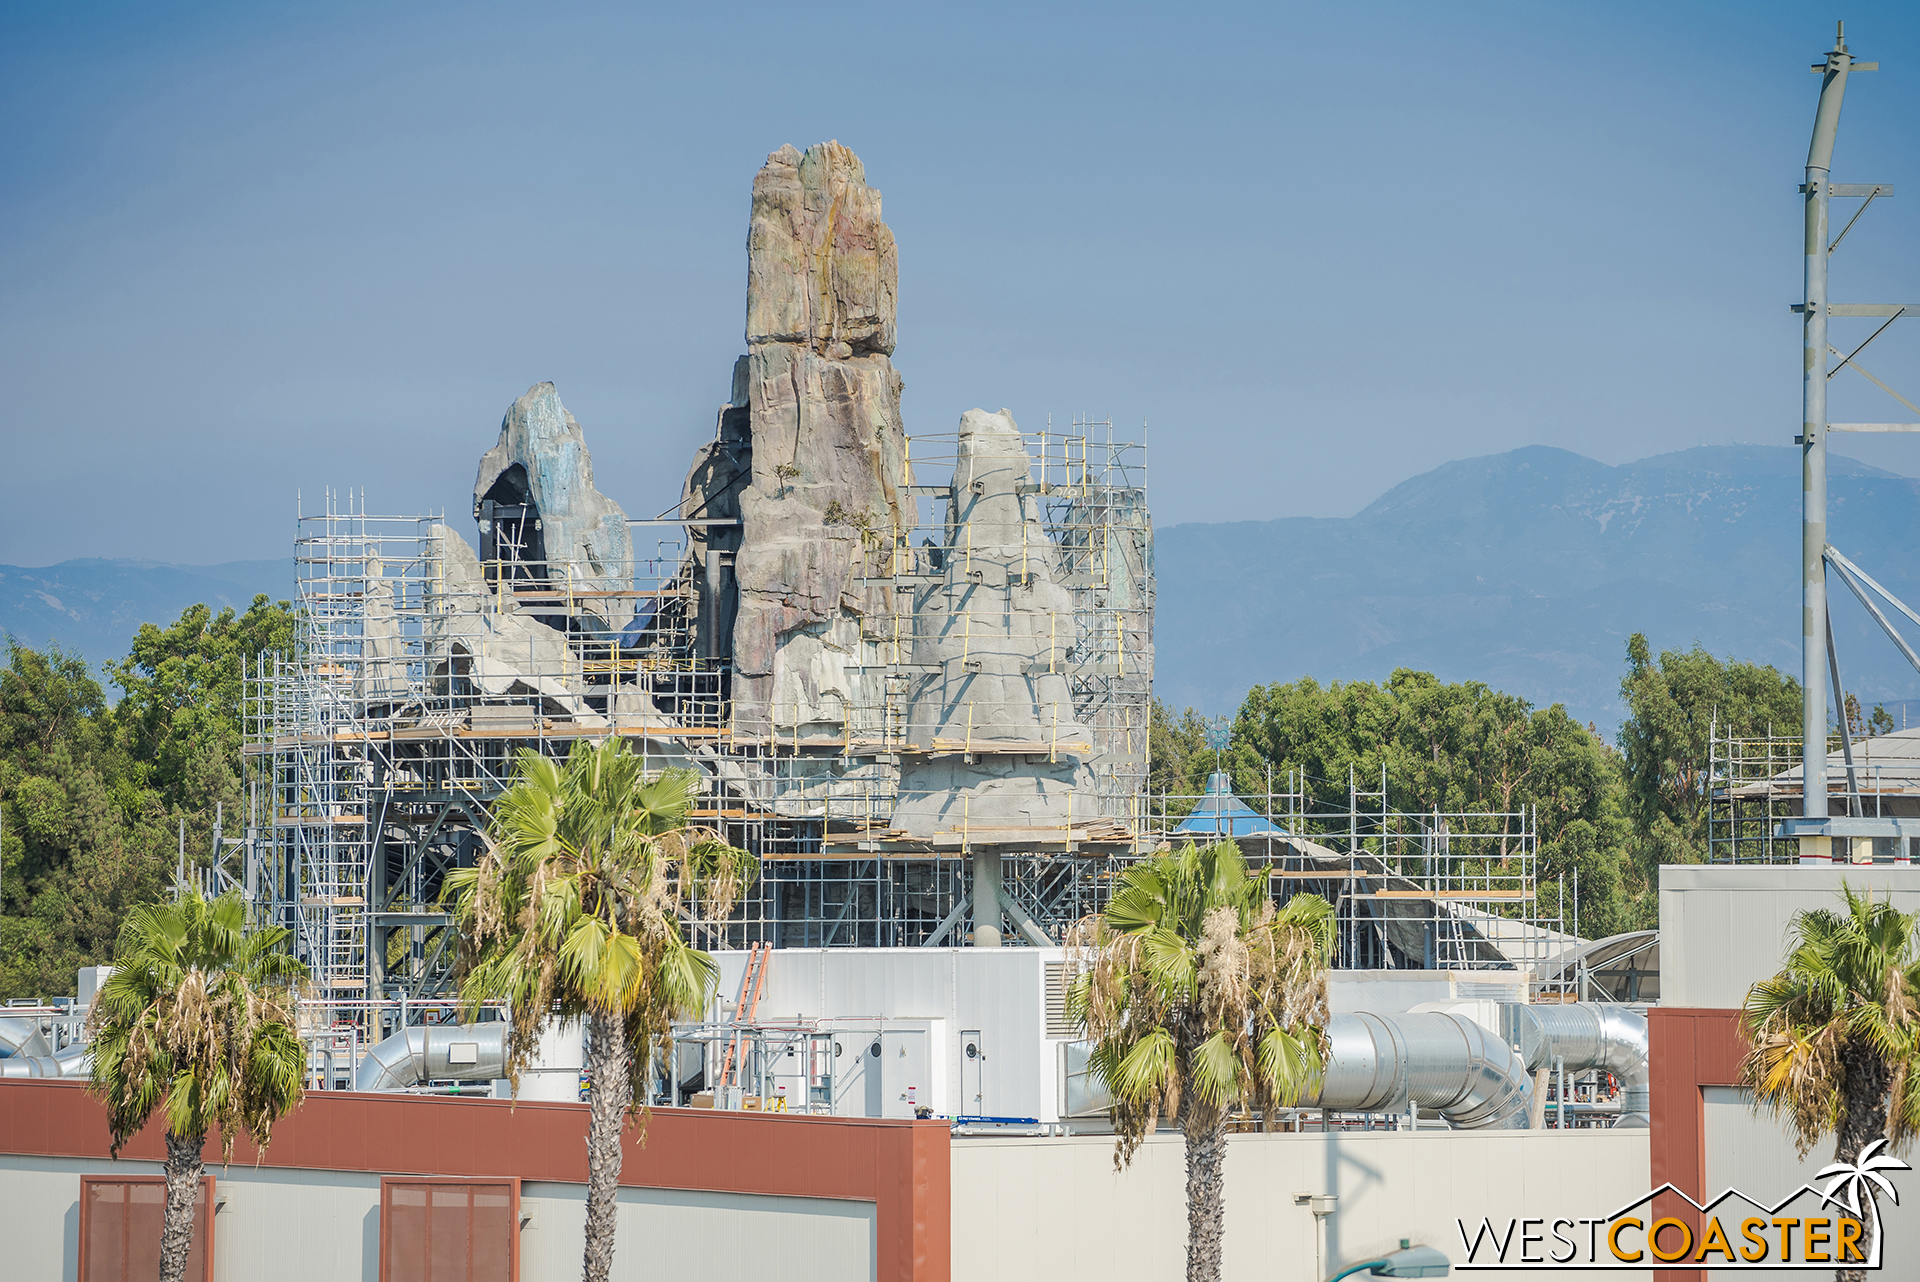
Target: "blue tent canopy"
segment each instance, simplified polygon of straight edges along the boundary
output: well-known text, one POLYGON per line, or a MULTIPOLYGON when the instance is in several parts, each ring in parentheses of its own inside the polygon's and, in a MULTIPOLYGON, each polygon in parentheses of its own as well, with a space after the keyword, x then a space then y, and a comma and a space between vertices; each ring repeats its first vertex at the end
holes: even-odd
POLYGON ((1233 793, 1229 776, 1223 772, 1216 772, 1209 775, 1204 797, 1196 807, 1175 829, 1176 833, 1225 837, 1264 836, 1287 836, 1286 831, 1255 811, 1233 793))

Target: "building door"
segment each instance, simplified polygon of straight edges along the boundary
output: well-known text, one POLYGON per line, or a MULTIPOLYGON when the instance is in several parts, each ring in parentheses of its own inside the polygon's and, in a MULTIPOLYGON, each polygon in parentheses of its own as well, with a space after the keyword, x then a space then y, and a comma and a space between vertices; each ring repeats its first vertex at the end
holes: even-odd
POLYGON ((886 1077, 883 1038, 877 1033, 872 1036, 863 1053, 861 1067, 864 1085, 864 1116, 872 1118, 885 1116, 884 1081, 886 1077))
POLYGON ((978 1030, 962 1031, 961 1037, 962 1059, 960 1113, 970 1116, 987 1116, 984 1095, 984 1063, 986 1058, 982 1033, 978 1030))

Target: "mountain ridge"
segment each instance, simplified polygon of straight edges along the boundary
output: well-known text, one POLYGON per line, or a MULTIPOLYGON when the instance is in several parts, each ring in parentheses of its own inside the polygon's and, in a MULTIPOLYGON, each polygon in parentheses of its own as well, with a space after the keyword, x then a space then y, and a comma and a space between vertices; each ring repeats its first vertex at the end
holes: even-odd
MULTIPOLYGON (((1656 650, 1701 644, 1712 652, 1799 670, 1800 451, 1792 447, 1702 446, 1612 466, 1557 447, 1531 446, 1443 465, 1395 486, 1352 517, 1174 525, 1157 532, 1156 694, 1168 703, 1225 713, 1256 683, 1298 680, 1381 680, 1399 665, 1427 669, 1449 680, 1479 680, 1542 704, 1557 702, 1610 732, 1623 713, 1617 693, 1629 634, 1644 631, 1656 650)), ((1830 530, 1835 544, 1909 602, 1920 593, 1911 564, 1920 540, 1920 482, 1837 454, 1830 458, 1830 530)), ((1869 702, 1920 694, 1920 680, 1843 590, 1833 604, 1836 640, 1847 688, 1869 702)))
POLYGON ((205 565, 97 557, 74 559, 43 567, 0 566, 0 632, 34 649, 54 645, 83 656, 94 669, 126 656, 142 623, 169 624, 194 603, 243 611, 262 593, 276 600, 294 596, 293 559, 234 561, 205 565))
MULTIPOLYGON (((1399 666, 1427 669, 1447 680, 1478 680, 1544 705, 1555 702, 1610 733, 1623 714, 1618 693, 1628 635, 1643 631, 1657 651, 1701 644, 1712 652, 1799 671, 1799 449, 1767 446, 1701 446, 1611 466, 1558 447, 1532 446, 1443 465, 1395 485, 1352 516, 1168 525, 1157 534, 1156 695, 1169 704, 1229 713, 1253 684, 1297 680, 1382 680, 1399 666)), ((33 647, 56 642, 99 665, 124 656, 141 622, 169 623, 195 601, 243 611, 257 592, 278 599, 293 595, 291 558, 192 565, 135 559, 81 558, 39 568, 0 565, 0 630, 33 647)), ((1830 458, 1830 534, 1835 544, 1908 603, 1920 603, 1920 481, 1834 454, 1830 458)), ((1834 625, 1845 685, 1867 703, 1920 697, 1920 681, 1849 594, 1833 583, 1834 625)))

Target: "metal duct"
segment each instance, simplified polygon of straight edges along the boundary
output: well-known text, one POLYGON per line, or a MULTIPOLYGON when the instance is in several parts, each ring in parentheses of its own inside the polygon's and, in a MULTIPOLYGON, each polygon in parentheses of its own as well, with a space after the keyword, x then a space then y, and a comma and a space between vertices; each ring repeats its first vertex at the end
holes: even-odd
POLYGON ((425 1081, 445 1080, 464 1081, 489 1080, 505 1077, 505 1038, 508 1025, 502 1022, 442 1026, 414 1026, 397 1033, 375 1046, 361 1062, 355 1074, 354 1090, 380 1091, 401 1089, 425 1081))
POLYGON ((1553 1067, 1556 1056, 1563 1059, 1567 1073, 1603 1069, 1621 1078, 1623 1086, 1622 1111, 1615 1127, 1647 1127, 1650 1098, 1648 1025, 1645 1015, 1626 1007, 1599 1002, 1557 1005, 1502 1004, 1503 1031, 1508 1041, 1517 1046, 1528 1070, 1553 1067))
POLYGON ((1526 1129, 1532 1096, 1532 1082, 1520 1057, 1499 1037, 1467 1017, 1443 1013, 1375 1014, 1334 1015, 1327 1027, 1330 1046, 1323 1086, 1313 1106, 1341 1110, 1399 1112, 1411 1101, 1462 1129, 1526 1129))
POLYGON ((87 1047, 75 1045, 54 1054, 42 1055, 13 1055, 0 1060, 0 1078, 83 1078, 91 1076, 92 1064, 91 1050, 87 1047))
POLYGON ((39 1018, 0 1017, 0 1059, 18 1057, 47 1057, 53 1054, 52 1047, 41 1030, 39 1018))

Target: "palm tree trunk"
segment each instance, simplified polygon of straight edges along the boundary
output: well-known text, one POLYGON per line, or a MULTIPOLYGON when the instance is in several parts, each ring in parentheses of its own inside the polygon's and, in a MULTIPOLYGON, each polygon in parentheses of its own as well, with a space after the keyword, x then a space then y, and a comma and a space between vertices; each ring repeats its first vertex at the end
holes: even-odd
POLYGON ((586 1059, 592 1075, 588 1140, 588 1188, 585 1229, 584 1282, 609 1282, 615 1242, 616 1197, 623 1156, 621 1141, 626 1112, 631 1099, 630 1068, 627 1053, 624 1018, 617 1015, 593 1015, 588 1020, 589 1053, 586 1059))
POLYGON ((1184 1122, 1188 1217, 1187 1282, 1219 1282, 1223 1271, 1224 1169, 1227 1141, 1224 1116, 1209 1110, 1193 1110, 1184 1122))
MULTIPOLYGON (((1886 1134, 1887 1098, 1890 1074, 1882 1056, 1855 1040, 1842 1051, 1843 1078, 1842 1083, 1843 1116, 1837 1135, 1835 1161, 1856 1164, 1864 1147, 1886 1134)), ((1877 1218, 1871 1205, 1863 1205, 1860 1249, 1871 1257, 1874 1223, 1877 1218)), ((1835 1282, 1865 1282, 1866 1270, 1859 1268, 1837 1268, 1835 1282)), ((1870 1203, 1874 1195, 1871 1184, 1861 1181, 1862 1200, 1870 1203)))
POLYGON ((182 1282, 193 1242, 196 1214, 196 1201, 203 1172, 202 1153, 205 1136, 182 1138, 169 1131, 166 1136, 167 1158, 165 1165, 166 1199, 160 1250, 159 1282, 182 1282))

